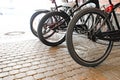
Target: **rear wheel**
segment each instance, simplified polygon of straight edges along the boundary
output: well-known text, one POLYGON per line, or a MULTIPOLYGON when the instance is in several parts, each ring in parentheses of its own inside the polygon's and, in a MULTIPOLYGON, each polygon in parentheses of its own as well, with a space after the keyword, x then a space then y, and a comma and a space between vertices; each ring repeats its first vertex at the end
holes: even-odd
POLYGON ((38 25, 38 24, 43 16, 50 11, 46 10, 41 10, 36 12, 31 16, 30 21, 30 28, 32 33, 37 37, 38 37, 37 31, 38 25))
POLYGON ((77 13, 70 22, 68 26, 67 35, 67 44, 68 50, 71 56, 78 64, 89 67, 93 67, 98 65, 106 59, 110 52, 112 48, 113 44, 113 42, 111 41, 102 40, 100 39, 95 35, 98 30, 101 32, 111 31, 113 29, 110 26, 110 21, 108 20, 107 19, 103 25, 100 25, 104 22, 106 15, 104 12, 95 8, 87 8, 89 9, 85 9, 77 13), (77 25, 78 25, 82 27, 83 26, 87 27, 87 29, 81 31, 85 33, 79 33, 79 34, 74 31, 74 27, 77 25), (84 21, 81 21, 80 23, 80 19, 84 19, 84 21))
POLYGON ((69 16, 65 13, 63 12, 51 12, 47 14, 41 19, 41 20, 39 24, 38 30, 38 34, 39 38, 45 45, 52 46, 56 46, 64 42, 65 40, 65 36, 68 23, 70 20, 69 16))

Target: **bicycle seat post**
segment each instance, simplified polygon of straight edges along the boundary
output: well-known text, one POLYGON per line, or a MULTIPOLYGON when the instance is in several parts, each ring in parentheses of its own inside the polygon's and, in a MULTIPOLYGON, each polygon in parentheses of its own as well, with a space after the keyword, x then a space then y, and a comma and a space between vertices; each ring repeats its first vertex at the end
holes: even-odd
POLYGON ((75 0, 76 6, 80 6, 78 4, 78 0, 75 0))
POLYGON ((113 1, 109 0, 109 4, 113 5, 112 4, 112 2, 113 1))

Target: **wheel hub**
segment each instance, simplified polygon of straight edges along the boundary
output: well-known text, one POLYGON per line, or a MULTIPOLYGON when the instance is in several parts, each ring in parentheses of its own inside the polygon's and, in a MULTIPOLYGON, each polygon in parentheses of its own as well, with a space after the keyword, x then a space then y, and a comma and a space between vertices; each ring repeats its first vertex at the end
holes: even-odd
POLYGON ((92 31, 88 31, 88 39, 93 40, 91 41, 96 42, 97 38, 96 38, 94 30, 90 30, 92 31))

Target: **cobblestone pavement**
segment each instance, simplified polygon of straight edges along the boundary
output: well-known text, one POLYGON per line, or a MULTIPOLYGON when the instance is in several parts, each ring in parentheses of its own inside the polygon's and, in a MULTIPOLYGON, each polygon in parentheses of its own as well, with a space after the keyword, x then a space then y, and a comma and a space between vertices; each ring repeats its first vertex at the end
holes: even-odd
POLYGON ((67 50, 66 45, 65 43, 62 44, 56 47, 49 47, 43 44, 36 38, 30 38, 31 37, 27 36, 24 34, 25 35, 13 36, 6 36, 0 37, 1 42, 0 43, 0 80, 120 80, 120 61, 119 46, 114 47, 111 54, 110 55, 103 63, 98 66, 94 68, 86 67, 79 65, 76 63, 74 61, 70 56, 67 50), (29 37, 29 38, 25 39, 25 37, 29 37))

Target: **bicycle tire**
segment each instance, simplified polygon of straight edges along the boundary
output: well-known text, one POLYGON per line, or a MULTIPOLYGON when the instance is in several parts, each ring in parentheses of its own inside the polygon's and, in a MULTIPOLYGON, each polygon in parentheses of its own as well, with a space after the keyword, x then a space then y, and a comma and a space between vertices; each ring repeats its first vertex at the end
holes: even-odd
MULTIPOLYGON (((37 11, 31 16, 30 21, 30 26, 31 32, 32 32, 34 36, 38 37, 37 31, 34 27, 34 21, 36 17, 44 13, 46 14, 47 13, 51 11, 45 10, 40 10, 38 11, 37 11)), ((35 25, 35 27, 36 27, 36 26, 35 25)))
POLYGON ((63 27, 63 29, 66 29, 69 22, 70 21, 70 17, 65 12, 50 12, 46 14, 41 20, 38 27, 38 35, 41 42, 44 43, 45 45, 48 45, 48 46, 56 46, 62 43, 65 41, 65 34, 66 34, 66 30, 65 30, 65 33, 64 33, 64 30, 60 29, 61 27, 63 27), (58 23, 60 24, 60 22, 63 22, 61 21, 59 22, 59 19, 58 18, 60 18, 60 19, 62 18, 64 20, 66 21, 62 23, 62 25, 58 25, 58 23), (49 28, 52 24, 56 24, 54 26, 52 26, 54 28, 57 25, 58 27, 54 29, 49 28), (46 32, 45 34, 43 33, 43 29, 46 28, 48 29, 48 32, 47 32, 47 30, 44 30, 44 32, 46 32), (48 35, 46 39, 45 34, 47 35, 47 33, 48 33, 48 35), (50 38, 56 38, 56 39, 51 39, 51 40, 49 40, 50 38), (54 19, 54 22, 50 21, 51 19, 53 20, 54 19), (61 33, 59 34, 60 30, 61 32, 63 31, 63 33, 61 33), (44 27, 46 24, 48 27, 44 27), (50 22, 46 22, 47 20, 50 21, 50 22), (57 19, 58 19, 58 23, 57 23, 57 19), (51 31, 51 34, 49 34, 50 32, 51 31), (52 31, 53 31, 53 34, 52 34, 52 31), (59 37, 61 38, 59 39, 59 37), (66 27, 64 28, 64 27, 66 27), (49 30, 51 30, 49 31, 49 30), (58 36, 56 37, 56 36, 58 36), (50 22, 51 22, 51 23, 50 22), (56 23, 57 23, 57 24, 56 23), (54 40, 54 41, 53 41, 54 40))
MULTIPOLYGON (((86 35, 85 32, 83 37, 87 37, 83 39, 83 43, 82 40, 82 36, 76 36, 74 33, 73 35, 74 31, 74 27, 79 19, 83 17, 85 17, 83 16, 87 14, 91 14, 93 13, 98 15, 102 18, 104 19, 107 15, 108 14, 106 14, 102 11, 98 9, 94 8, 88 8, 83 10, 82 10, 77 13, 69 23, 66 36, 66 41, 68 50, 70 54, 74 61, 81 65, 88 67, 94 67, 98 65, 104 61, 108 56, 112 48, 113 44, 113 42, 111 41, 106 41, 104 42, 108 44, 109 45, 105 45, 96 43, 97 41, 93 41, 89 39, 88 38, 88 33, 90 31, 86 32, 86 35), (96 55, 93 54, 94 51, 95 54, 100 52, 99 56, 100 54, 101 56, 97 58, 99 59, 92 60, 91 61, 92 57, 97 57, 98 54, 96 55), (74 39, 76 37, 78 39, 79 39, 77 43, 77 40, 75 45, 73 41, 77 39, 74 39), (100 48, 98 47, 101 47, 100 49, 102 51, 96 51, 96 48, 100 48), (104 53, 102 53, 102 52, 104 48, 105 46, 106 49, 105 48, 104 53), (92 45, 93 42, 95 42, 95 44, 92 45), (93 46, 95 46, 95 51, 93 47, 93 46), (87 43, 87 38, 88 40, 88 41, 87 43), (100 46, 104 46, 104 47, 102 47, 100 46), (89 53, 91 52, 92 54, 89 53), (89 43, 90 41, 91 43, 89 43), (76 45, 78 46, 75 46, 76 45), (102 54, 104 55, 101 55, 102 54)), ((112 30, 112 28, 110 24, 110 21, 108 20, 106 20, 106 24, 109 30, 112 30)), ((97 27, 96 28, 97 30, 97 27)))

